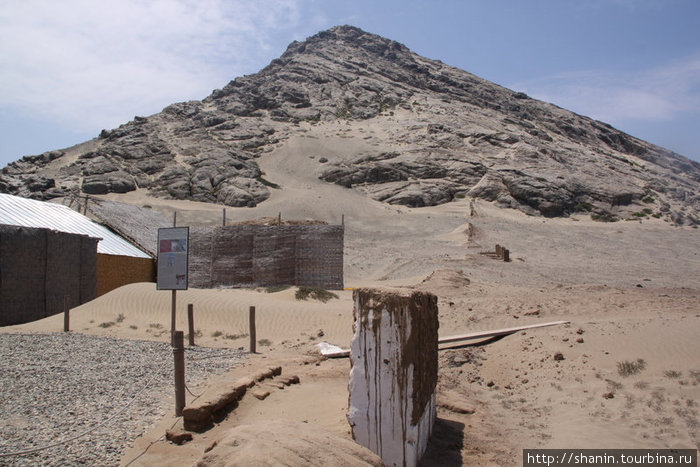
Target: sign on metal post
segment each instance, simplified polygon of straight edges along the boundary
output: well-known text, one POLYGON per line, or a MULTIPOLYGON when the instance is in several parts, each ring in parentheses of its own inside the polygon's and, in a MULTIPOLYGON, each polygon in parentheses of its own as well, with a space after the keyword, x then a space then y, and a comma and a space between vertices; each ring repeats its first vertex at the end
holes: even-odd
POLYGON ((188 290, 188 258, 189 236, 189 227, 174 227, 172 228, 162 228, 158 229, 158 249, 157 272, 157 290, 188 290))

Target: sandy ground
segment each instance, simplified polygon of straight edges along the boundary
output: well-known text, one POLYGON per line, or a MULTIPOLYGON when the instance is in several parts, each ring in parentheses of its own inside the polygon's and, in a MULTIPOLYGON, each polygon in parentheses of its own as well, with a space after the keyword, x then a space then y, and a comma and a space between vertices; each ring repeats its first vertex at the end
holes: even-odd
MULTIPOLYGON (((568 219, 543 219, 465 199, 437 207, 417 209, 383 205, 348 189, 318 182, 319 157, 339 158, 362 151, 362 143, 318 142, 310 126, 307 135, 260 159, 267 180, 285 183, 257 208, 227 208, 228 220, 242 220, 266 216, 339 222, 343 214, 346 222, 345 287, 393 285, 420 287, 439 296, 440 336, 561 320, 571 324, 521 332, 493 342, 441 351, 438 390, 438 421, 423 466, 521 466, 523 448, 700 448, 700 234, 700 230, 672 227, 657 219, 600 224, 582 216, 568 219), (512 261, 505 264, 484 254, 498 243, 510 248, 512 261), (288 151, 303 153, 309 157, 291 158, 288 151)), ((177 293, 178 328, 187 330, 186 304, 194 304, 198 346, 248 347, 248 308, 256 306, 258 352, 224 378, 248 375, 275 362, 283 366, 283 374, 300 376, 301 384, 281 389, 270 385, 271 396, 262 401, 247 395, 225 421, 181 447, 162 440, 166 428, 182 424, 174 417, 165 418, 125 454, 124 465, 192 465, 210 444, 232 426, 267 419, 284 418, 316 424, 342 436, 350 436, 346 420, 348 359, 319 359, 315 345, 322 340, 348 348, 352 333, 352 290, 337 291, 338 298, 326 302, 297 300, 291 290, 190 290, 177 293)), ((168 340, 171 292, 156 291, 154 284, 131 284, 70 311, 73 331, 129 338, 168 340)), ((139 192, 111 198, 178 214, 178 225, 221 222, 221 206, 150 199, 139 192)), ((1 331, 61 331, 64 317, 56 316, 33 323, 5 328, 1 331)), ((223 383, 211 380, 210 390, 223 383)), ((165 394, 161 404, 173 404, 165 394)))

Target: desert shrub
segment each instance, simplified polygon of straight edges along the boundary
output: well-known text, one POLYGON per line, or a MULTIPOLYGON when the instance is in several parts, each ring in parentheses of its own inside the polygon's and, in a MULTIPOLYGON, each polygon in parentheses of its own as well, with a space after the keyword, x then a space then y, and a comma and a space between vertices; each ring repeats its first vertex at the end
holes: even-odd
POLYGON ((264 289, 266 293, 275 293, 283 291, 288 289, 291 288, 291 285, 275 285, 273 286, 269 286, 264 289))
POLYGON ((120 323, 124 321, 125 320, 125 316, 124 315, 120 313, 115 320, 117 322, 115 323, 120 323))
POLYGON ((108 328, 115 325, 117 323, 113 322, 104 322, 99 324, 99 327, 106 328, 108 328))
POLYGON ((606 222, 615 222, 619 221, 619 218, 612 214, 606 211, 604 211, 600 213, 591 213, 591 219, 595 221, 606 222))
POLYGON ((245 337, 249 336, 250 335, 246 333, 242 333, 240 334, 226 334, 224 337, 225 339, 234 340, 245 337))
POLYGON ((257 343, 261 346, 269 346, 273 343, 268 339, 259 339, 257 343))
POLYGON ((648 388, 650 384, 644 381, 639 381, 634 383, 634 387, 638 389, 644 390, 648 388))
POLYGON ((211 334, 211 337, 215 337, 213 338, 219 337, 225 334, 221 331, 216 331, 211 334))
POLYGON ((678 371, 674 370, 668 370, 664 372, 665 376, 669 378, 680 378, 682 375, 682 373, 678 371))
POLYGON ((621 390, 624 386, 622 384, 616 381, 608 379, 606 379, 607 384, 609 391, 613 392, 621 390))
POLYGON ((638 359, 635 361, 623 361, 617 363, 618 372, 621 376, 625 377, 640 373, 646 366, 646 361, 642 359, 638 359))
POLYGON ((320 288, 312 287, 300 286, 294 295, 297 300, 306 300, 310 298, 318 300, 324 303, 334 298, 336 299, 340 298, 336 294, 320 288))
POLYGON ((575 206, 575 210, 578 211, 582 211, 589 212, 593 210, 593 205, 589 203, 585 202, 580 202, 575 206))

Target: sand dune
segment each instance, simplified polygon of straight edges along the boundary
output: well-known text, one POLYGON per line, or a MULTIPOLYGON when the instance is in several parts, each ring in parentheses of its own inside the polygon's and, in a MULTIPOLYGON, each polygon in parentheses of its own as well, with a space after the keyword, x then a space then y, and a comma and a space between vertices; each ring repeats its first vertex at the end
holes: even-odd
MULTIPOLYGON (((333 299, 326 304, 316 300, 298 300, 294 297, 296 288, 270 293, 263 289, 255 290, 228 289, 210 290, 194 289, 176 292, 176 317, 177 329, 188 333, 187 311, 188 305, 193 303, 196 341, 199 346, 249 346, 249 306, 256 306, 256 324, 257 338, 273 349, 283 343, 292 347, 326 338, 339 342, 349 342, 352 335, 352 308, 351 291, 337 291, 338 299, 333 299)), ((70 313, 71 331, 125 338, 163 340, 168 342, 171 326, 172 295, 170 291, 157 291, 154 283, 137 283, 122 287, 79 307, 72 309, 70 313)), ((31 323, 3 328, 7 332, 18 331, 58 332, 63 330, 63 315, 56 315, 31 323)))

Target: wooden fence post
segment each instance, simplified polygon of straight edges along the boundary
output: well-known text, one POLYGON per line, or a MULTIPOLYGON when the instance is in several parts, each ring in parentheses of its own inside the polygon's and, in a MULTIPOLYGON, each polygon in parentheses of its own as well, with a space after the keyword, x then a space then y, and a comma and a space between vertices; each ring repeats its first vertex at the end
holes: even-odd
POLYGON ((249 311, 249 324, 250 346, 250 353, 256 353, 256 335, 255 312, 255 306, 250 306, 249 311))
POLYGON ((68 295, 64 295, 63 310, 64 308, 64 332, 69 332, 70 330, 70 318, 69 314, 70 312, 68 304, 68 300, 69 296, 68 295))
POLYGON ((183 331, 177 331, 174 333, 173 344, 174 366, 175 392, 175 416, 182 416, 182 412, 185 405, 185 374, 184 351, 184 335, 183 331))
POLYGON ((188 304, 188 313, 189 343, 190 346, 195 346, 194 313, 194 309, 193 304, 188 304))

